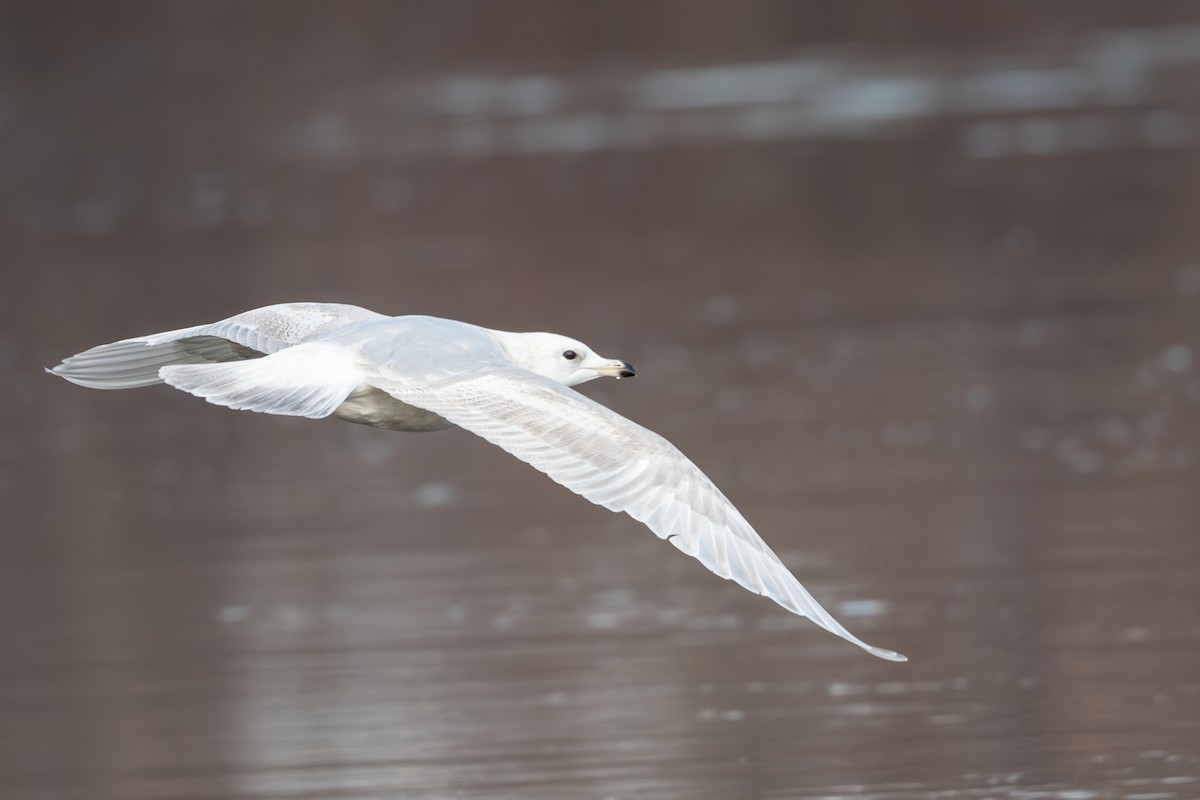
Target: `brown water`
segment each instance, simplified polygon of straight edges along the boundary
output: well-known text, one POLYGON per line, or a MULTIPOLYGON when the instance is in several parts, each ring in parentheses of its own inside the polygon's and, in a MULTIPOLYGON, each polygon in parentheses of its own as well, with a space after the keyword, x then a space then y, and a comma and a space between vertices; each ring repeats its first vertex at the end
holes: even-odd
POLYGON ((708 3, 693 17, 646 11, 625 19, 542 9, 533 27, 454 5, 409 18, 360 7, 244 19, 213 5, 162 4, 151 14, 81 12, 63 27, 43 5, 12 3, 0 103, 0 510, 0 796, 22 800, 205 798, 1200 798, 1200 282, 1195 31, 1164 11, 1131 21, 1100 2, 1086 29, 1057 18, 935 19, 900 3, 887 21, 765 9, 727 21, 708 3), (265 303, 299 299, 353 302, 390 313, 436 313, 501 328, 560 330, 639 366, 637 380, 590 384, 583 391, 670 438, 712 476, 813 592, 867 641, 908 653, 908 664, 881 662, 684 559, 629 519, 593 507, 463 431, 408 436, 350 425, 233 413, 166 389, 105 393, 69 386, 39 369, 99 342, 217 319, 265 303), (705 65, 751 65, 753 90, 725 100, 705 65), (826 77, 793 92, 806 68, 826 77))

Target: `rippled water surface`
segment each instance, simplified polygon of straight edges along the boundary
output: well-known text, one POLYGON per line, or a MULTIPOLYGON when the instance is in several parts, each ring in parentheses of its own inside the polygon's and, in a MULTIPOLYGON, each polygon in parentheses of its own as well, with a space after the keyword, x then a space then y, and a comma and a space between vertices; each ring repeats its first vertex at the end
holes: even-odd
POLYGON ((601 29, 585 12, 545 12, 545 37, 506 18, 441 11, 386 46, 403 19, 377 9, 258 19, 179 3, 66 31, 30 4, 14 4, 19 43, 0 89, 0 270, 0 796, 17 800, 211 798, 1014 798, 1165 800, 1200 797, 1200 245, 1196 232, 1196 29, 1164 18, 1096 20, 1084 30, 1058 20, 964 21, 884 46, 867 22, 744 11, 740 28, 700 14, 686 34, 655 11, 601 29), (709 573, 629 520, 592 506, 464 431, 403 435, 351 425, 228 412, 165 388, 105 393, 68 386, 40 369, 96 343, 218 319, 261 304, 300 299, 352 302, 390 313, 435 313, 500 328, 560 330, 639 367, 637 380, 588 384, 582 391, 672 439, 716 481, 819 599, 865 640, 909 654, 908 664, 885 663, 709 573))

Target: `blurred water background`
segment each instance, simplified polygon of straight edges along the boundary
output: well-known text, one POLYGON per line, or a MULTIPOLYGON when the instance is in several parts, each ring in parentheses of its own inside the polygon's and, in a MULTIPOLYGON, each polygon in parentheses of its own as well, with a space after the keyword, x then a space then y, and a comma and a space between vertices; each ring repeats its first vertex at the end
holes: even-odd
POLYGON ((1157 800, 1200 797, 1200 12, 1194 2, 690 2, 602 3, 16 2, 0 2, 0 795, 15 800, 214 798, 1031 798, 1157 800), (40 370, 93 344, 220 319, 255 306, 294 300, 348 301, 384 312, 438 314, 503 329, 560 331, 638 365, 638 380, 587 385, 584 392, 670 438, 711 475, 815 594, 868 641, 908 653, 907 665, 883 663, 684 559, 628 518, 593 507, 462 431, 420 435, 231 412, 166 389, 105 393, 74 388, 40 370))

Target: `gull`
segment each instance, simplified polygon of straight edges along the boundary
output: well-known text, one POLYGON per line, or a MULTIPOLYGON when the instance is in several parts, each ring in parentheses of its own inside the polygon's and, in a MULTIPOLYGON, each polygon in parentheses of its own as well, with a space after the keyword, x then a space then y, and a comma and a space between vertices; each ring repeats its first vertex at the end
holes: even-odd
POLYGON ((851 633, 813 598, 714 483, 669 441, 570 388, 602 376, 631 377, 637 373, 629 362, 602 357, 578 340, 547 332, 505 332, 432 316, 388 316, 347 304, 287 303, 255 309, 215 323, 133 338, 91 348, 47 371, 75 384, 100 389, 123 389, 165 384, 221 406, 264 413, 312 418, 332 417, 397 431, 432 431, 458 426, 498 446, 591 502, 630 516, 722 578, 731 580, 882 659, 905 662, 905 655, 869 645, 851 633))

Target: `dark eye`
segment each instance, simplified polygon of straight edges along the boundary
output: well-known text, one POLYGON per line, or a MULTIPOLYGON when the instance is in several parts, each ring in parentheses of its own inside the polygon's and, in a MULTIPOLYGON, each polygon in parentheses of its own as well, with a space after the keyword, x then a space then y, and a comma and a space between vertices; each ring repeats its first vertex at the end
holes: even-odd
POLYGON ((574 350, 565 350, 562 355, 566 360, 571 361, 575 360, 578 356, 574 350))

